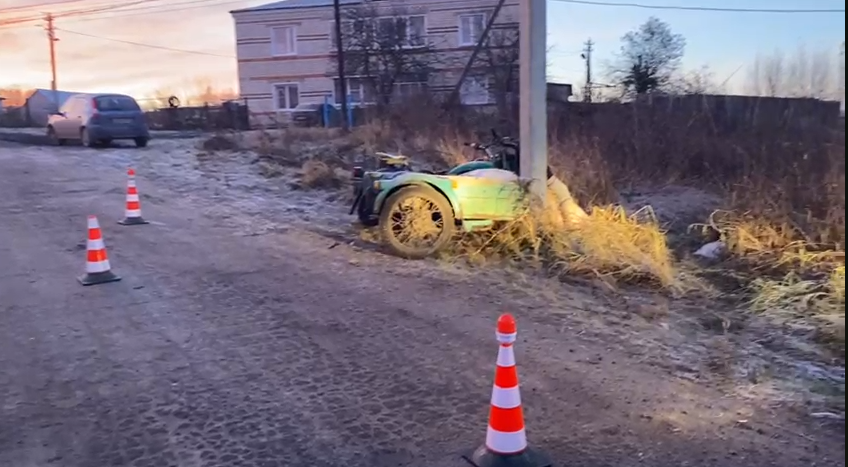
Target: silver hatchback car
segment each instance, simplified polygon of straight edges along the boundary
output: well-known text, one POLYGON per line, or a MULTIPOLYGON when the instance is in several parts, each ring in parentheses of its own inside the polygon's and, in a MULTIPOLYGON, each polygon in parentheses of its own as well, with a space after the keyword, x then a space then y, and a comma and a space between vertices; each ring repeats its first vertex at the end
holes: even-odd
POLYGON ((56 114, 49 116, 47 126, 47 135, 57 144, 62 145, 71 140, 79 140, 84 146, 93 147, 102 144, 108 145, 111 141, 121 139, 132 139, 138 147, 145 147, 151 137, 143 112, 133 97, 119 94, 77 94, 68 99, 56 114))

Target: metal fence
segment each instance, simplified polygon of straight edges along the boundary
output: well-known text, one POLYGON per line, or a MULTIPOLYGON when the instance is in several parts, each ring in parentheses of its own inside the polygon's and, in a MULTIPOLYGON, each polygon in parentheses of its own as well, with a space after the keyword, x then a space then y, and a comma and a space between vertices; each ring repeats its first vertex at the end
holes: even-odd
POLYGON ((218 105, 209 105, 185 107, 168 107, 151 110, 145 112, 150 129, 161 130, 200 130, 204 131, 227 130, 250 130, 249 108, 246 101, 242 102, 236 101, 228 101, 218 105))

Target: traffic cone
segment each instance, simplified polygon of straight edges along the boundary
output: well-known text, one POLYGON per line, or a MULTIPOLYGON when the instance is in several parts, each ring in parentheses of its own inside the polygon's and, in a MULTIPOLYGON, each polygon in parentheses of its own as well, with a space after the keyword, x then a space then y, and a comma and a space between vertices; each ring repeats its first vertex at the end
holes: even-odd
POLYGON ((78 278, 79 282, 85 286, 118 281, 122 278, 112 273, 104 241, 102 237, 101 230, 96 216, 90 215, 88 219, 87 262, 85 270, 86 274, 78 278))
POLYGON ((491 401, 488 426, 485 444, 479 448, 469 457, 464 459, 476 467, 552 467, 552 463, 543 453, 529 448, 527 442, 513 345, 516 339, 517 331, 515 319, 509 314, 502 314, 498 321, 496 337, 500 343, 491 401))
POLYGON ((123 225, 140 225, 150 223, 143 219, 141 215, 140 202, 135 180, 135 171, 131 168, 127 172, 128 176, 126 202, 125 218, 117 223, 123 225))

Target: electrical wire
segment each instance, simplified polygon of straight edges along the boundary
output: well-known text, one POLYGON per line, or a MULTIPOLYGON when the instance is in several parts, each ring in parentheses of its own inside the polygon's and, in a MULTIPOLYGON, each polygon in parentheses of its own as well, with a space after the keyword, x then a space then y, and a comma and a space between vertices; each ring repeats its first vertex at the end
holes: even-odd
POLYGON ((600 6, 621 7, 660 10, 669 10, 692 11, 744 13, 772 13, 795 14, 836 13, 845 13, 845 9, 773 9, 751 8, 716 7, 696 6, 654 5, 626 2, 610 2, 590 0, 551 0, 556 2, 565 3, 600 6))
POLYGON ((168 13, 229 5, 234 5, 243 4, 249 0, 191 0, 183 2, 176 2, 166 6, 158 5, 153 5, 145 7, 134 8, 130 8, 113 12, 114 14, 107 16, 95 16, 79 18, 75 18, 73 22, 95 21, 108 19, 132 17, 154 14, 168 13))
MULTIPOLYGON (((83 15, 88 15, 106 12, 129 6, 139 5, 154 2, 160 0, 131 0, 131 1, 108 5, 102 5, 73 10, 62 11, 52 14, 53 19, 73 17, 83 15)), ((27 17, 21 17, 4 20, 0 20, 0 26, 5 26, 39 21, 44 17, 40 15, 32 15, 27 17)))
MULTIPOLYGON (((71 18, 70 22, 75 23, 89 21, 94 21, 154 14, 166 13, 227 5, 243 4, 248 0, 192 0, 160 5, 150 5, 131 8, 125 7, 163 0, 138 0, 124 3, 99 7, 95 9, 77 10, 55 14, 53 18, 71 18), (102 16, 97 14, 105 12, 111 14, 102 16), (181 5, 185 7, 175 9, 181 5)), ((9 26, 23 27, 28 23, 36 22, 42 20, 42 16, 28 16, 30 17, 14 18, 6 21, 0 20, 0 30, 4 25, 9 26)), ((7 27, 4 29, 13 29, 13 27, 7 27)))
POLYGON ((26 5, 10 7, 0 9, 0 13, 23 10, 34 9, 49 7, 54 7, 72 3, 78 3, 87 0, 62 0, 64 1, 52 2, 45 2, 37 4, 31 5, 26 5))
POLYGON ((99 36, 69 30, 62 28, 54 28, 58 31, 75 35, 108 41, 136 46, 175 52, 190 54, 209 56, 224 58, 235 59, 235 57, 231 55, 225 55, 206 52, 175 48, 137 42, 99 36))
MULTIPOLYGON (((164 5, 156 5, 140 6, 136 8, 125 8, 160 0, 138 0, 133 2, 127 2, 82 10, 71 11, 66 13, 59 13, 54 17, 73 18, 72 22, 93 21, 181 11, 228 5, 243 4, 248 0, 192 0, 164 5), (111 13, 119 13, 100 17, 97 13, 111 13)), ((613 2, 594 0, 550 0, 560 3, 564 3, 595 6, 619 7, 661 10, 742 13, 785 14, 804 14, 845 13, 845 9, 775 9, 695 6, 654 5, 630 2, 613 2)), ((0 29, 18 27, 41 20, 39 16, 30 16, 4 20, 0 20, 0 29)), ((84 0, 68 0, 63 2, 50 4, 44 3, 35 6, 57 5, 76 2, 84 0)), ((19 10, 24 7, 14 7, 19 10)))

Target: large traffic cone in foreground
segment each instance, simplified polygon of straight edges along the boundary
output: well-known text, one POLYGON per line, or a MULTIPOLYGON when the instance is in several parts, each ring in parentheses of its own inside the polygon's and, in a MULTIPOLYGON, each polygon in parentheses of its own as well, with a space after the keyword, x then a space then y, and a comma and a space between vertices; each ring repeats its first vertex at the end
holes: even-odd
POLYGON ((117 223, 123 225, 140 225, 149 223, 141 217, 140 200, 135 180, 135 171, 131 168, 127 172, 128 176, 126 200, 125 218, 117 223))
POLYGON ((87 261, 85 270, 86 274, 78 278, 81 284, 85 286, 118 281, 122 278, 112 273, 105 245, 97 218, 93 215, 88 217, 87 261))
POLYGON ((509 314, 503 314, 498 320, 496 337, 500 343, 490 409, 488 426, 485 444, 479 448, 469 457, 464 458, 475 467, 552 467, 552 463, 543 453, 529 448, 527 442, 513 345, 516 339, 517 331, 515 319, 509 314))

